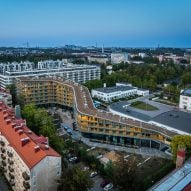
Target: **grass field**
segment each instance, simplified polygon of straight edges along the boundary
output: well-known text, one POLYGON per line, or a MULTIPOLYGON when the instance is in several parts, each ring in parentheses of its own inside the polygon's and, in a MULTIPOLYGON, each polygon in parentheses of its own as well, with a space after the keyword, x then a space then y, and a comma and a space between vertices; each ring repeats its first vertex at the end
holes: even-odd
POLYGON ((149 111, 153 111, 158 110, 158 108, 154 106, 141 101, 135 101, 137 102, 133 102, 131 105, 132 107, 143 110, 149 111))

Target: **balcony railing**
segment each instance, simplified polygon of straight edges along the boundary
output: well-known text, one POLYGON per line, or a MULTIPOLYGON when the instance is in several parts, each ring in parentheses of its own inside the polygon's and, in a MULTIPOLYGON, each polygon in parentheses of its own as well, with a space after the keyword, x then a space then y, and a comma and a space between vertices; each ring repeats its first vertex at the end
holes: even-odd
POLYGON ((23 172, 22 175, 25 180, 29 180, 30 178, 30 176, 26 173, 28 172, 23 172))
POLYGON ((24 185, 25 189, 29 189, 30 187, 30 186, 29 182, 23 181, 23 187, 24 185))
POLYGON ((5 146, 5 142, 4 141, 0 141, 0 144, 3 146, 5 146))

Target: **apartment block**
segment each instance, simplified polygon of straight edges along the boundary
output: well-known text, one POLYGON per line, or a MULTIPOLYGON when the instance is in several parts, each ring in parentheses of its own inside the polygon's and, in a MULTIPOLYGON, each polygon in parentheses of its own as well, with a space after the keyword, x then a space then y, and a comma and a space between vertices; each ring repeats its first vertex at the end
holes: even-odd
POLYGON ((27 78, 19 78, 16 83, 18 95, 22 95, 23 99, 25 103, 33 103, 37 105, 52 106, 57 106, 70 108, 74 113, 75 118, 77 125, 83 136, 103 143, 114 144, 125 146, 141 147, 140 146, 160 149, 162 145, 169 145, 172 137, 176 135, 177 133, 165 129, 161 127, 136 120, 133 120, 127 117, 122 117, 118 115, 108 112, 96 109, 94 106, 89 90, 85 87, 77 83, 59 78, 33 78, 35 79, 27 78))
POLYGON ((191 89, 184 89, 186 90, 182 90, 180 95, 179 108, 186 111, 191 111, 191 89))
POLYGON ((31 130, 27 128, 25 120, 15 118, 14 110, 6 105, 3 101, 0 101, 0 156, 0 167, 6 178, 9 183, 14 191, 55 191, 57 187, 57 181, 61 174, 61 156, 48 145, 48 138, 34 134, 31 130))
POLYGON ((48 61, 43 61, 39 62, 36 64, 32 62, 27 62, 29 61, 19 63, 15 62, 9 63, 0 63, 0 86, 4 88, 8 85, 14 83, 16 78, 25 77, 38 77, 55 76, 59 76, 73 81, 79 83, 84 83, 87 81, 91 80, 100 79, 100 67, 95 65, 80 65, 69 63, 65 64, 64 61, 60 61, 46 60, 48 61))

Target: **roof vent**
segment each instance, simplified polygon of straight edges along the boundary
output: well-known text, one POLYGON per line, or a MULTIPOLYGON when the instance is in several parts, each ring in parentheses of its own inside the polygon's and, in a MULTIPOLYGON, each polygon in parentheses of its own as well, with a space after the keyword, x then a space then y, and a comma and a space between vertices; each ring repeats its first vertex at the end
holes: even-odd
POLYGON ((23 134, 23 130, 21 129, 19 130, 18 131, 19 135, 23 134))
POLYGON ((21 141, 21 145, 23 146, 27 144, 30 140, 29 137, 25 137, 27 138, 22 138, 21 141))
POLYGON ((49 150, 49 145, 45 145, 45 149, 48 150, 49 150))
POLYGON ((11 119, 7 119, 5 120, 7 124, 11 123, 11 119))
POLYGON ((40 150, 40 146, 38 145, 34 147, 35 152, 38 152, 40 150))
POLYGON ((32 131, 30 130, 29 129, 28 134, 32 134, 32 131))
POLYGON ((17 131, 23 127, 21 126, 18 126, 14 127, 15 131, 17 131))

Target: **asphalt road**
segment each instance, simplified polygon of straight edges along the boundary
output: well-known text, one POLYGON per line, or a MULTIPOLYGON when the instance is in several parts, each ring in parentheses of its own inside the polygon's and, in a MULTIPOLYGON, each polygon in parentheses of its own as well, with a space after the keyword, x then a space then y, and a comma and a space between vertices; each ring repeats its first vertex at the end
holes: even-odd
POLYGON ((0 174, 0 191, 9 191, 7 184, 3 176, 0 174))

